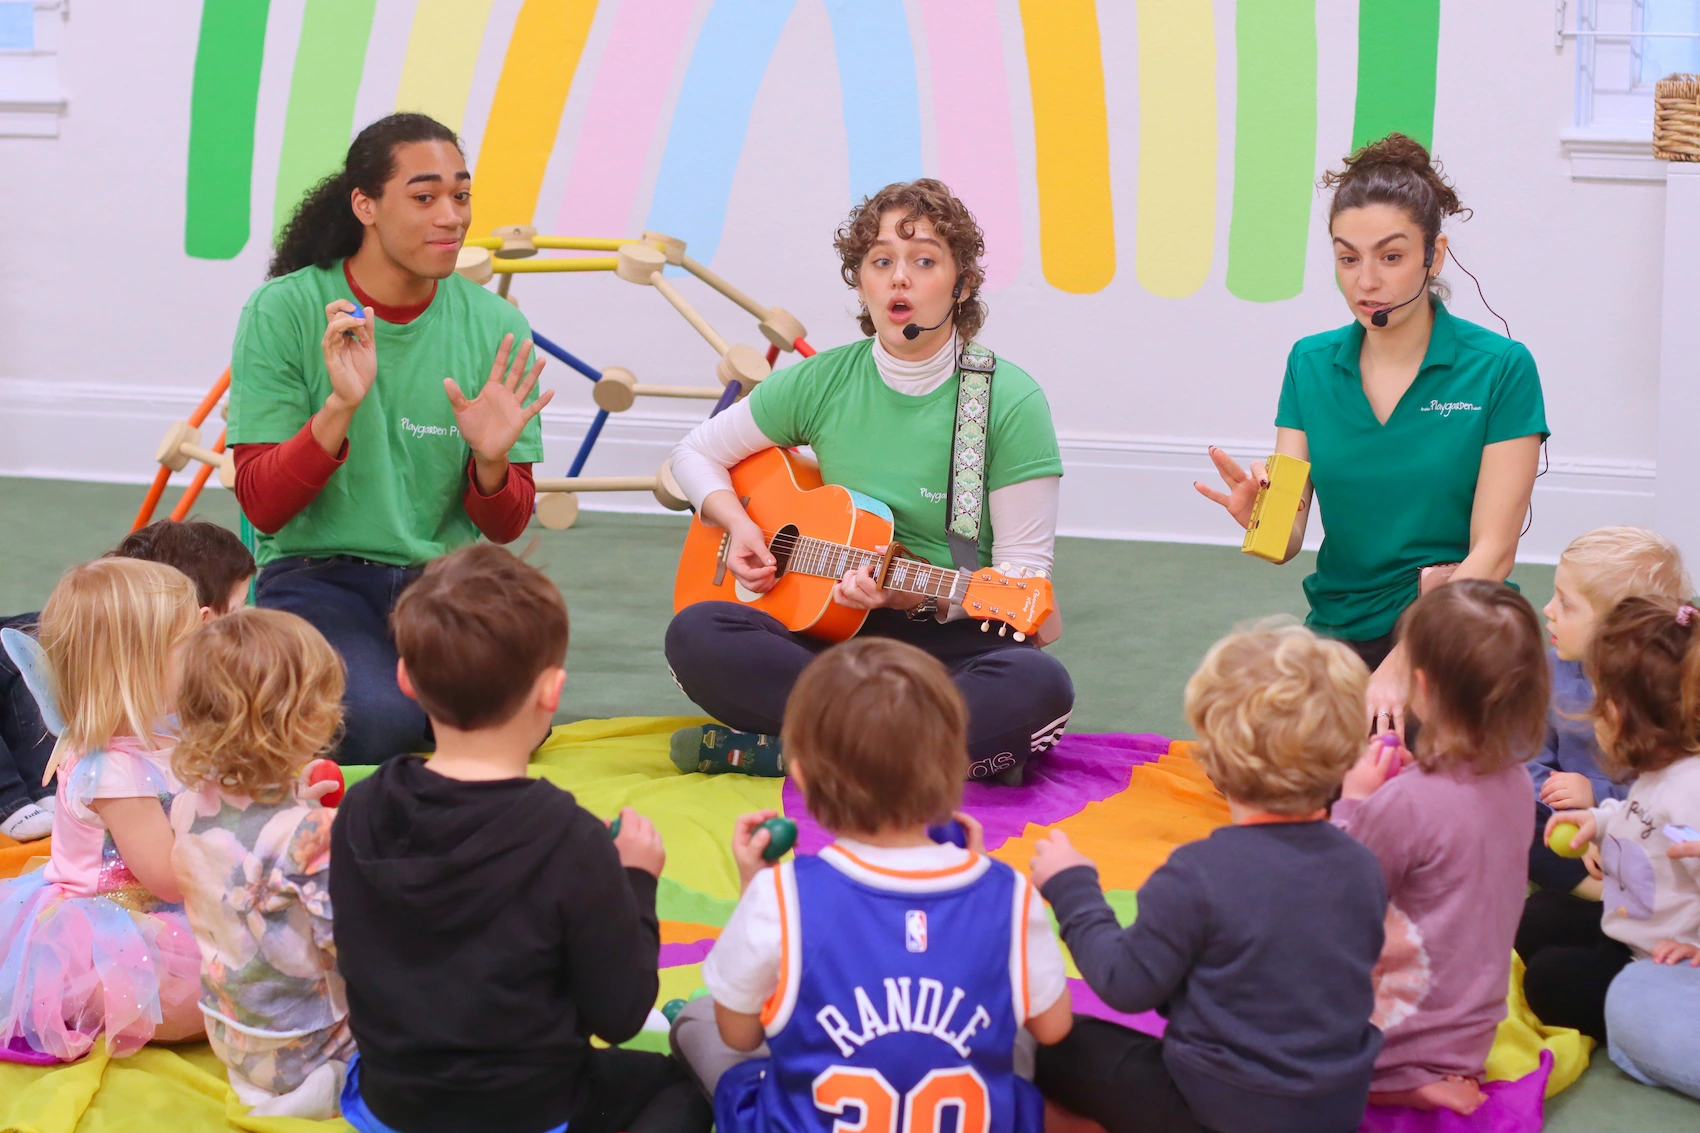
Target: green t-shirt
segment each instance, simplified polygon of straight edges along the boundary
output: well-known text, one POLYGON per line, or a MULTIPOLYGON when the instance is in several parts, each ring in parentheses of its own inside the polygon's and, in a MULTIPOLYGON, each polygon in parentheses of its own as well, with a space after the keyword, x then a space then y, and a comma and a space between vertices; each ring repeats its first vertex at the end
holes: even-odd
MULTIPOLYGON (((959 375, 928 394, 916 397, 892 390, 879 376, 869 339, 829 350, 776 373, 759 385, 749 400, 756 423, 776 446, 811 446, 826 482, 846 487, 886 504, 892 510, 896 537, 913 555, 936 565, 952 565, 947 539, 947 494, 959 375)), ((992 381, 986 493, 1019 482, 1062 474, 1061 460, 1047 402, 1037 383, 1025 372, 1000 357, 992 381)), ((993 533, 989 513, 983 509, 979 564, 990 565, 993 533)))
POLYGON ((1365 329, 1358 323, 1300 340, 1290 353, 1276 419, 1276 425, 1307 433, 1314 488, 1326 530, 1314 573, 1303 582, 1311 610, 1308 623, 1320 632, 1345 640, 1372 640, 1391 631, 1403 610, 1417 597, 1421 567, 1461 561, 1469 552, 1471 519, 1482 451, 1486 445, 1531 435, 1547 436, 1539 375, 1527 347, 1453 315, 1435 302, 1433 333, 1419 373, 1384 425, 1377 420, 1362 389, 1359 355, 1365 329))
MULTIPOLYGON (((455 274, 440 281, 430 306, 414 321, 400 326, 373 319, 378 374, 349 425, 347 458, 315 499, 274 535, 257 534, 257 560, 262 566, 281 557, 348 555, 399 565, 421 564, 480 537, 462 504, 470 450, 459 434, 442 378, 453 377, 469 399, 483 388, 504 334, 514 334, 516 348, 531 336, 527 322, 513 305, 455 274)), ((325 270, 311 266, 265 283, 251 296, 242 313, 234 342, 228 423, 229 443, 277 443, 291 439, 324 403, 332 389, 321 351, 328 302, 353 298, 340 261, 325 270)), ((542 460, 541 426, 534 417, 510 451, 513 462, 542 460)))

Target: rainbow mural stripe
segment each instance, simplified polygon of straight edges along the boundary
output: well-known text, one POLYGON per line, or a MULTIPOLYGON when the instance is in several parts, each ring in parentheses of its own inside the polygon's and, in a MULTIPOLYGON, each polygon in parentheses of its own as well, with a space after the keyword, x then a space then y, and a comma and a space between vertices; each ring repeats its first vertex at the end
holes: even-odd
MULTIPOLYGON (((990 0, 804 0, 826 11, 840 86, 848 170, 847 203, 890 181, 928 174, 945 179, 974 207, 987 236, 988 288, 1006 286, 1021 274, 1029 236, 1022 198, 1030 187, 1040 272, 1052 288, 1085 295, 1109 288, 1127 248, 1139 287, 1160 298, 1196 295, 1217 271, 1218 185, 1231 183, 1223 287, 1239 300, 1288 300, 1302 291, 1319 146, 1328 161, 1348 139, 1318 139, 1316 0, 1238 0, 1234 10, 1232 153, 1218 129, 1218 9, 1188 0, 1136 0, 1136 43, 1104 42, 1095 0, 1018 0, 1019 19, 990 0), (1104 60, 1138 52, 1135 220, 1117 236, 1104 60), (1022 131, 1021 98, 1031 108, 1032 136, 1022 131)), ((798 0, 525 0, 510 30, 492 23, 493 0, 419 0, 411 7, 366 0, 303 0, 268 234, 276 234, 305 190, 338 165, 351 135, 371 37, 405 38, 407 48, 393 104, 462 127, 481 58, 493 58, 489 35, 508 36, 476 155, 476 228, 531 222, 583 234, 666 230, 687 240, 697 258, 710 263, 721 238, 756 99, 798 0), (560 200, 540 200, 557 144, 571 148, 560 200), (564 107, 578 84, 584 109, 575 133, 563 131, 564 107), (591 65, 580 66, 595 31, 600 52, 591 65)), ((269 14, 269 0, 204 0, 195 62, 185 204, 184 250, 193 258, 232 259, 248 245, 258 90, 269 14)), ((1440 0, 1360 0, 1352 148, 1394 129, 1432 140, 1440 0)))

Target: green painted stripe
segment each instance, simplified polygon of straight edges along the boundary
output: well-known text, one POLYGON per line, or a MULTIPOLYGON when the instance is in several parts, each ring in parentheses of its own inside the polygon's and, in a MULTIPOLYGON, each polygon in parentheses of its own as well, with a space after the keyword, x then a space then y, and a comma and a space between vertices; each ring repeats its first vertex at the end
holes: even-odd
POLYGON ((294 63, 274 200, 272 229, 274 240, 292 215, 305 194, 322 179, 341 168, 352 136, 354 108, 377 0, 308 0, 294 63))
POLYGON ((1394 131, 1405 133, 1427 146, 1432 145, 1440 12, 1440 0, 1359 0, 1358 82, 1352 142, 1353 151, 1394 131))
POLYGON ((194 73, 185 201, 185 252, 194 258, 231 259, 241 251, 249 237, 252 160, 256 110, 270 0, 204 0, 194 73))
POLYGON ((1315 169, 1317 53, 1315 0, 1238 0, 1236 22, 1237 90, 1233 200, 1226 285, 1231 294, 1248 301, 1267 302, 1293 298, 1302 292, 1315 169))

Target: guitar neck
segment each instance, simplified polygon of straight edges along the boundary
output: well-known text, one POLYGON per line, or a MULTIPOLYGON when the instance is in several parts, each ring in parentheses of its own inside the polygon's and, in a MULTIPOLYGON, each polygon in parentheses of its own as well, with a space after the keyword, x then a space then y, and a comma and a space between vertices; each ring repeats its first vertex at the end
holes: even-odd
MULTIPOLYGON (((848 571, 871 566, 878 570, 883 560, 881 555, 859 548, 807 537, 798 537, 789 556, 787 570, 816 577, 838 579, 848 571)), ((935 597, 941 601, 960 601, 966 589, 966 577, 953 569, 937 567, 921 561, 899 558, 893 560, 884 582, 884 588, 935 597)))

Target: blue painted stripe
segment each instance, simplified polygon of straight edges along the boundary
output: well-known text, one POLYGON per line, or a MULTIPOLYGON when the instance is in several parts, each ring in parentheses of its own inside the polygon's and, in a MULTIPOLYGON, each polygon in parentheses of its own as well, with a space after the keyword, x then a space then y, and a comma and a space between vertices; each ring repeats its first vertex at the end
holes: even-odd
POLYGON ((922 177, 920 110, 914 54, 902 0, 824 0, 833 28, 834 46, 842 93, 843 116, 848 142, 850 200, 857 201, 890 183, 922 177))
POLYGON ((539 333, 533 327, 532 339, 537 347, 585 376, 594 382, 601 380, 601 373, 596 369, 539 333))
POLYGON ((733 178, 744 144, 755 99, 773 51, 794 5, 794 0, 715 0, 703 24, 682 84, 645 227, 686 240, 692 257, 705 264, 712 261, 723 229, 733 178))

